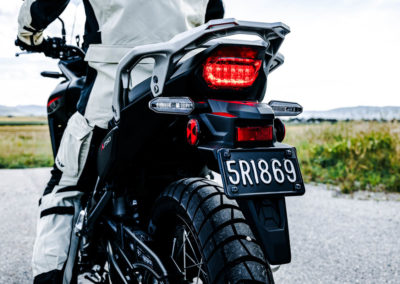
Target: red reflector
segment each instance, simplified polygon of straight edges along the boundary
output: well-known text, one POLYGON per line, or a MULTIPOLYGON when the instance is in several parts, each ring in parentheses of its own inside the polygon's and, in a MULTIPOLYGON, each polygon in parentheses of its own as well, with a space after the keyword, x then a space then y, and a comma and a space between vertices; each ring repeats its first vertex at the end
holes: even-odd
POLYGON ((252 85, 256 79, 263 60, 257 58, 258 51, 247 47, 227 47, 219 50, 210 56, 206 61, 203 67, 203 77, 210 88, 239 88, 248 87, 252 85))
POLYGON ((197 145, 198 141, 199 141, 200 129, 198 121, 195 119, 190 119, 187 125, 186 131, 187 143, 193 146, 197 145))
POLYGON ((237 142, 254 141, 271 141, 273 138, 273 130, 272 126, 269 126, 265 127, 237 127, 237 142))

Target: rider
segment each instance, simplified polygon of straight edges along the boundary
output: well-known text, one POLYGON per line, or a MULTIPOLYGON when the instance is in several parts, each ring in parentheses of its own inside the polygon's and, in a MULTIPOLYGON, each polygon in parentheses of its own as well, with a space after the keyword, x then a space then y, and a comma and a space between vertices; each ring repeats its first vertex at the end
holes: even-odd
MULTIPOLYGON (((76 254, 78 240, 72 229, 81 208, 81 197, 93 187, 95 171, 91 157, 95 151, 95 145, 100 139, 113 115, 111 107, 117 64, 124 55, 135 46, 167 41, 177 34, 204 23, 211 19, 222 18, 224 13, 222 0, 154 0, 150 1, 128 0, 83 0, 86 16, 85 31, 83 48, 87 51, 85 59, 88 63, 86 80, 77 107, 77 112, 70 118, 62 139, 56 158, 51 178, 39 202, 39 217, 32 261, 34 279, 34 283, 69 283, 72 276, 72 270, 76 254)), ((46 47, 43 37, 43 30, 60 15, 70 0, 25 0, 20 10, 18 20, 19 25, 17 44, 28 50, 39 51, 46 47)), ((135 70, 135 79, 133 83, 137 84, 151 75, 151 68, 143 62, 135 70)))

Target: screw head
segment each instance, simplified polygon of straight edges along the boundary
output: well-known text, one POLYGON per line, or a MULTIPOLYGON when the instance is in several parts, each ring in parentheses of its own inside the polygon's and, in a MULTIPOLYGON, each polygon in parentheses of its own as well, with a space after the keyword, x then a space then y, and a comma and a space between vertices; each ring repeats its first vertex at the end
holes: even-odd
POLYGON ((295 183, 295 190, 301 190, 302 186, 301 185, 297 183, 296 185, 295 183))
POLYGON ((231 156, 231 154, 229 150, 226 150, 223 155, 225 157, 223 158, 229 159, 231 156))
POLYGON ((292 155, 292 150, 289 149, 285 151, 286 158, 287 157, 291 157, 292 155))
POLYGON ((159 88, 158 85, 155 85, 154 88, 154 92, 157 93, 159 92, 159 88))
POLYGON ((156 85, 158 82, 158 77, 157 76, 153 76, 153 81, 156 85))
POLYGON ((239 190, 238 187, 234 186, 231 187, 231 192, 234 193, 238 193, 239 190))

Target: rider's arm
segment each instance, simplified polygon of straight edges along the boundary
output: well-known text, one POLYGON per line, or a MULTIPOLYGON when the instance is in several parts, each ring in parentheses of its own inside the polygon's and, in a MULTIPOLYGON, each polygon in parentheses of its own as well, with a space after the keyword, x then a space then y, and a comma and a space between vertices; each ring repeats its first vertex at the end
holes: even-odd
POLYGON ((43 40, 43 30, 62 13, 68 4, 69 0, 25 0, 19 12, 18 21, 18 39, 24 43, 28 45, 32 45, 36 46, 41 44, 43 40))

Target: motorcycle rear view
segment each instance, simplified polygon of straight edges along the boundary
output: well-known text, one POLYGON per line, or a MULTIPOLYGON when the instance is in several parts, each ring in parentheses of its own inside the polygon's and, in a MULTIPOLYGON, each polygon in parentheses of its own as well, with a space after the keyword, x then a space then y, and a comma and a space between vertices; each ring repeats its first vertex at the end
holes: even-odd
MULTIPOLYGON (((97 160, 98 181, 81 213, 75 228, 80 241, 76 271, 92 271, 91 281, 101 283, 274 283, 270 265, 289 263, 291 259, 288 222, 284 197, 303 195, 305 190, 295 148, 282 143, 286 132, 281 116, 294 116, 302 113, 302 107, 296 103, 277 101, 263 102, 268 75, 283 63, 283 56, 277 52, 290 28, 281 23, 260 23, 225 19, 210 21, 206 24, 176 36, 168 42, 136 47, 120 61, 116 77, 113 104, 114 117, 109 124, 109 130, 99 146, 97 160), (149 58, 155 63, 151 77, 132 87, 135 65, 149 58), (256 36, 257 40, 231 39, 230 35, 244 34, 256 36), (220 173, 220 184, 213 180, 215 173, 220 173)), ((49 119, 53 117, 61 121, 69 116, 73 109, 57 103, 76 96, 71 94, 80 88, 81 75, 69 64, 62 60, 60 66, 66 79, 48 101, 49 119)), ((51 130, 53 150, 57 149, 61 133, 51 130)))
MULTIPOLYGON (((262 103, 268 74, 283 63, 283 56, 277 52, 289 28, 282 23, 266 24, 225 19, 214 21, 180 35, 166 43, 136 47, 119 63, 113 104, 114 118, 111 131, 104 139, 99 151, 99 184, 111 184, 127 204, 134 203, 139 216, 137 222, 147 227, 142 233, 149 238, 149 247, 159 259, 162 266, 154 265, 153 281, 176 283, 273 283, 273 278, 269 265, 288 263, 291 259, 285 196, 303 195, 305 191, 295 148, 281 143, 285 135, 285 126, 278 116, 293 116, 302 112, 302 107, 296 103, 272 101, 268 104, 262 103), (131 89, 132 71, 138 62, 149 57, 155 61, 152 77, 131 89), (256 35, 259 39, 255 41, 236 40, 225 37, 241 33, 256 35), (209 179, 213 172, 221 173, 222 186, 209 179)), ((121 242, 109 242, 114 256, 112 278, 127 280, 125 273, 132 261, 123 246, 131 237, 126 236, 121 242)), ((118 228, 120 220, 106 218, 113 228, 118 228)), ((123 210, 115 210, 127 216, 133 213, 125 205, 123 210)), ((119 234, 115 229, 107 237, 115 240, 119 234)), ((106 189, 97 200, 107 195, 106 189)))

